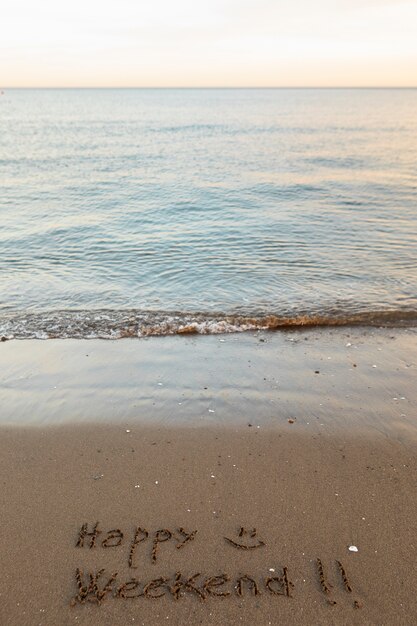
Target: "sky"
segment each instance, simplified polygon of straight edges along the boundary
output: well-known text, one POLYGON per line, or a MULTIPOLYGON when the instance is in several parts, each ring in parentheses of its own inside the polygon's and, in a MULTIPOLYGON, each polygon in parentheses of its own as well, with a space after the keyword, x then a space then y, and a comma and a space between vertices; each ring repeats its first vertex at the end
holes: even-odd
POLYGON ((0 87, 161 87, 316 86, 417 86, 417 1, 386 0, 78 0, 0 0, 0 87))

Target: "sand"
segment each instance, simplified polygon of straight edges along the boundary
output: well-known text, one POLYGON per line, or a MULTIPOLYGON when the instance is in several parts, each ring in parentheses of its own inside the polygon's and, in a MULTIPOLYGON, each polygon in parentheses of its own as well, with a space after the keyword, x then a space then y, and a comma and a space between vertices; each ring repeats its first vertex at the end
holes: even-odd
POLYGON ((0 599, 1 625, 128 624, 414 624, 417 620, 415 569, 417 455, 415 362, 417 333, 412 330, 339 329, 306 332, 108 342, 88 341, 8 342, 0 346, 2 421, 0 447, 2 533, 0 546, 3 580, 0 599))

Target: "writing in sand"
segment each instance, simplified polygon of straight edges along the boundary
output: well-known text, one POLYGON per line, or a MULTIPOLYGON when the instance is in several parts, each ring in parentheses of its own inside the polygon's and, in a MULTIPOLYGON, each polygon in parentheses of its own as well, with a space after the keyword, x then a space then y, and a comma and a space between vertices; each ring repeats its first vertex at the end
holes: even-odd
MULTIPOLYGON (((296 597, 295 586, 290 577, 290 568, 286 565, 282 565, 278 568, 269 568, 268 576, 243 573, 235 575, 224 572, 208 573, 196 572, 185 574, 177 570, 173 575, 160 575, 149 580, 142 580, 133 576, 126 579, 117 572, 106 572, 105 568, 99 568, 94 571, 85 572, 80 568, 76 568, 75 575, 76 592, 71 601, 72 605, 91 603, 101 605, 104 600, 112 598, 127 599, 143 598, 155 600, 168 596, 175 600, 185 597, 194 597, 200 600, 215 599, 247 596, 254 597, 265 594, 271 597, 279 597, 292 598, 296 597)), ((178 550, 184 549, 198 538, 198 531, 180 526, 173 529, 163 528, 152 531, 137 525, 130 534, 116 528, 105 531, 101 528, 99 522, 82 524, 78 531, 75 547, 96 551, 121 548, 125 558, 124 565, 134 571, 138 568, 138 547, 143 544, 142 559, 147 559, 155 565, 161 557, 162 545, 168 542, 178 550)), ((322 559, 316 557, 314 571, 318 589, 324 594, 327 604, 333 606, 338 603, 331 596, 335 586, 351 595, 352 587, 345 567, 340 560, 335 559, 333 565, 336 576, 336 584, 329 583, 322 559)), ((237 531, 235 536, 222 536, 222 542, 232 549, 244 551, 261 550, 267 548, 267 541, 259 536, 256 528, 246 528, 241 526, 237 531)), ((356 609, 362 605, 355 599, 353 605, 356 609)))

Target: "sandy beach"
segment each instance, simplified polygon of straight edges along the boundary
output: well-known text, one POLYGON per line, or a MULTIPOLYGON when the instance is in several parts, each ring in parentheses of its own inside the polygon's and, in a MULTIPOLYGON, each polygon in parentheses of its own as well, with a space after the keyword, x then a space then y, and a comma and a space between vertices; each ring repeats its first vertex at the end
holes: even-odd
POLYGON ((417 437, 415 376, 417 335, 414 329, 341 329, 118 341, 11 341, 0 344, 2 426, 0 444, 2 534, 0 551, 4 578, 0 598, 0 623, 6 625, 131 624, 346 624, 411 625, 417 621, 417 602, 415 594, 417 437))

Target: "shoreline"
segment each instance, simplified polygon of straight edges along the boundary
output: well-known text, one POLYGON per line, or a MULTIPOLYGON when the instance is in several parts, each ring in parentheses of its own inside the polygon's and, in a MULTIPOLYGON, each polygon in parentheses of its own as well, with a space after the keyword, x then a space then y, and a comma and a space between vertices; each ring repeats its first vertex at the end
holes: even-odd
POLYGON ((20 340, 0 344, 1 425, 11 425, 87 423, 122 423, 139 422, 156 425, 236 425, 250 417, 254 423, 273 426, 287 424, 288 419, 297 420, 297 426, 310 430, 324 423, 326 428, 351 429, 373 432, 375 428, 406 435, 417 432, 413 411, 416 395, 414 381, 417 364, 417 328, 397 329, 357 328, 353 327, 279 332, 250 332, 228 335, 154 337, 147 339, 127 339, 116 341, 66 339, 62 340, 20 340))
POLYGON ((124 624, 238 624, 407 625, 416 621, 417 603, 413 573, 416 551, 415 530, 417 450, 416 395, 415 383, 417 329, 349 329, 247 334, 243 336, 178 337, 117 342, 67 340, 6 342, 0 345, 2 416, 0 444, 2 535, 0 542, 4 579, 0 600, 0 622, 6 626, 124 624))

